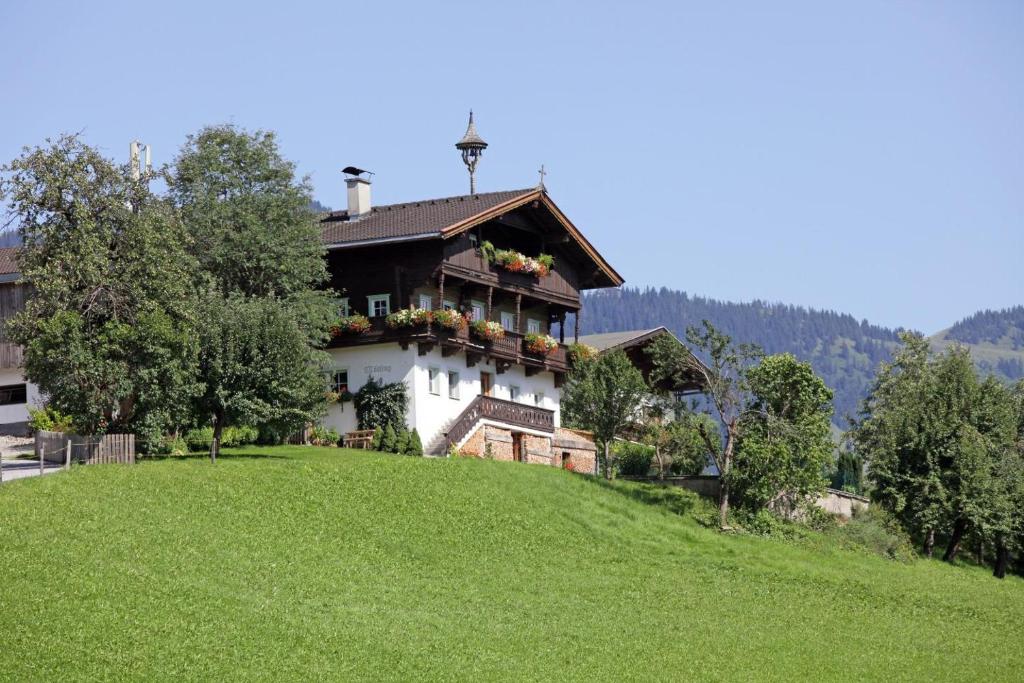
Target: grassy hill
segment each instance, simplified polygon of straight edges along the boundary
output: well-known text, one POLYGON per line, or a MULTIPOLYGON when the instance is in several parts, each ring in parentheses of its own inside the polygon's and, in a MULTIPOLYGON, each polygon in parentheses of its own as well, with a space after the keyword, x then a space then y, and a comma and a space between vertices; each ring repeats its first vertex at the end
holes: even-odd
POLYGON ((1010 680, 1024 670, 1024 580, 993 580, 986 571, 925 561, 904 564, 833 546, 824 537, 797 543, 719 534, 663 507, 644 503, 633 484, 610 488, 590 478, 542 467, 469 460, 429 460, 332 449, 289 447, 236 451, 213 466, 200 459, 145 462, 133 467, 95 466, 0 486, 0 545, 4 562, 0 603, 0 673, 7 680, 178 679, 663 679, 762 680, 949 679, 1010 680))
MULTIPOLYGON (((738 341, 757 343, 768 353, 788 352, 810 363, 835 393, 835 425, 845 429, 847 415, 856 416, 862 400, 867 394, 879 363, 890 360, 899 343, 898 331, 858 320, 847 314, 763 301, 740 303, 719 301, 664 288, 654 289, 621 288, 617 290, 597 291, 586 296, 581 324, 585 334, 665 326, 682 339, 688 327, 707 319, 738 341)), ((982 311, 931 337, 934 348, 939 349, 954 341, 969 346, 980 370, 1013 381, 1024 377, 1024 306, 998 311, 982 311)))

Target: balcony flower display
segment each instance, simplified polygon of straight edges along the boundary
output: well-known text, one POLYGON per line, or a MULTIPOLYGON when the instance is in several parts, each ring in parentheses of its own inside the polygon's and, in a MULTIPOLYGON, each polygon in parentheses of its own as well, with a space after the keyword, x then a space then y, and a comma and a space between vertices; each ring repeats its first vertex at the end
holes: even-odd
POLYGON ((462 329, 466 326, 466 319, 463 314, 456 310, 452 309, 441 309, 432 312, 432 317, 434 322, 441 327, 449 330, 458 331, 462 329))
POLYGON ((387 316, 385 320, 385 325, 390 329, 407 328, 430 323, 433 318, 432 312, 426 309, 410 308, 397 311, 387 316))
POLYGON ((494 341, 503 339, 505 335, 505 331, 501 324, 495 321, 477 320, 471 324, 471 329, 475 336, 486 341, 494 341))
POLYGON ((527 333, 524 338, 524 345, 527 351, 537 354, 546 355, 556 351, 559 345, 557 340, 550 335, 534 333, 527 333))
POLYGON ((548 276, 553 266, 553 256, 546 254, 541 254, 536 257, 531 257, 511 249, 496 249, 490 241, 483 241, 480 246, 480 251, 485 260, 511 272, 517 272, 529 274, 539 277, 548 276))
POLYGON ((570 360, 574 365, 579 365, 580 363, 595 359, 599 353, 598 349, 590 345, 582 343, 574 343, 568 346, 568 352, 570 360))
POLYGON ((332 336, 339 336, 345 334, 355 335, 367 333, 371 328, 371 322, 366 316, 359 314, 348 315, 341 317, 330 329, 332 336))

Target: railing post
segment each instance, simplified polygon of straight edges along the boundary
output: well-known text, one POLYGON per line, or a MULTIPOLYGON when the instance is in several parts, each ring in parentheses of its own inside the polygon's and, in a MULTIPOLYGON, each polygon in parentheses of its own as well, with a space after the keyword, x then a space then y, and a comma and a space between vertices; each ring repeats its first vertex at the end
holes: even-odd
POLYGON ((71 461, 72 443, 69 438, 66 445, 65 468, 66 470, 70 468, 71 461))

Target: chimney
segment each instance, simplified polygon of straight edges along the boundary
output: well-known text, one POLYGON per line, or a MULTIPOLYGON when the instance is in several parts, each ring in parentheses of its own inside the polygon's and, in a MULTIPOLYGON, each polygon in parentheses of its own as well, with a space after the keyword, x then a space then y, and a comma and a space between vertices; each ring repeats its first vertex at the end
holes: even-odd
POLYGON ((348 218, 351 219, 360 217, 369 213, 371 209, 370 186, 370 179, 361 177, 364 173, 371 177, 373 173, 350 166, 342 170, 349 177, 345 178, 347 189, 348 218))

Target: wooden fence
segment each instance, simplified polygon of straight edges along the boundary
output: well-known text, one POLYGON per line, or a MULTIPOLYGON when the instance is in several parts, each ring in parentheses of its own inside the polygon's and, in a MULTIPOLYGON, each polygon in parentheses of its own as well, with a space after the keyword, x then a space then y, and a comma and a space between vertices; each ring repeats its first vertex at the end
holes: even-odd
POLYGON ((101 436, 85 436, 55 432, 39 431, 36 435, 36 452, 45 461, 65 463, 68 457, 66 444, 71 440, 70 462, 85 464, 124 463, 132 465, 135 461, 135 443, 134 434, 109 434, 101 436))

